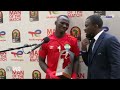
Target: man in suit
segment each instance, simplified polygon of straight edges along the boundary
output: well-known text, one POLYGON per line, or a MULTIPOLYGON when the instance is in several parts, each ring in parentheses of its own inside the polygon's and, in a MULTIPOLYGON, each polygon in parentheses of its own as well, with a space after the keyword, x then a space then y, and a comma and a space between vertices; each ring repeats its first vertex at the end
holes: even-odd
POLYGON ((103 22, 99 15, 92 15, 88 17, 87 18, 85 22, 85 30, 84 30, 86 34, 86 38, 80 43, 82 43, 81 45, 82 53, 82 57, 85 63, 88 67, 88 79, 120 79, 120 44, 116 37, 109 34, 103 31, 102 28, 103 22), (87 51, 87 45, 90 43, 90 44, 87 51), (94 41, 93 45, 91 45, 92 43, 92 41, 94 41))

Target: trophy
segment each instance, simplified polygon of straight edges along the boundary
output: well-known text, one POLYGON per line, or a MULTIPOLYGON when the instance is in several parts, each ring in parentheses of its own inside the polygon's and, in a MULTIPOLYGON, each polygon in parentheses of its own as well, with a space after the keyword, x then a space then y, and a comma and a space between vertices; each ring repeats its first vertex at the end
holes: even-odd
POLYGON ((70 49, 70 45, 68 44, 67 44, 64 46, 65 50, 60 51, 60 53, 57 66, 56 72, 56 76, 57 76, 63 79, 71 79, 72 71, 74 57, 74 53, 69 50, 70 49))

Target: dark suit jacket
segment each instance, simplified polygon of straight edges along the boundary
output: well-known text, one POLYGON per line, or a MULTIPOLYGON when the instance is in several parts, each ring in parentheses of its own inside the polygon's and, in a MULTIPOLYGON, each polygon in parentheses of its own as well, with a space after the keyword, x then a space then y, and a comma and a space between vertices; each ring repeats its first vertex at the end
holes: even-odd
POLYGON ((88 79, 120 79, 120 44, 118 40, 113 36, 104 32, 100 35, 100 36, 96 42, 95 47, 94 45, 93 53, 91 58, 89 58, 89 52, 82 52, 82 57, 85 63, 88 67, 88 79))

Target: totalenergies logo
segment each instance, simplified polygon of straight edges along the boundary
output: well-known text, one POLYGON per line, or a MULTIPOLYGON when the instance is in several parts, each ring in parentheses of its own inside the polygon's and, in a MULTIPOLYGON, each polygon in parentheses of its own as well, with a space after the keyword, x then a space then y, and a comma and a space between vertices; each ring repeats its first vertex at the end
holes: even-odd
POLYGON ((50 15, 55 14, 59 14, 59 12, 57 11, 49 11, 49 13, 50 15))
POLYGON ((23 51, 18 51, 16 52, 12 52, 10 53, 14 55, 14 57, 21 58, 23 54, 23 51))
POLYGON ((40 37, 41 31, 42 30, 35 30, 34 32, 30 31, 27 33, 30 34, 33 38, 35 36, 36 37, 40 37))
POLYGON ((57 18, 57 17, 59 13, 59 11, 49 11, 49 15, 45 18, 57 18))
POLYGON ((6 32, 4 31, 0 31, 0 38, 4 38, 6 34, 6 32))

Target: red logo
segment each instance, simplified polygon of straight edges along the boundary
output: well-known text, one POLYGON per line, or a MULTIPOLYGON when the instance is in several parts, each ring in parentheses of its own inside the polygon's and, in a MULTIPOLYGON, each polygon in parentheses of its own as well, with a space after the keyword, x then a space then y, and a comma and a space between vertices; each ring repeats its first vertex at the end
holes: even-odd
POLYGON ((31 38, 28 40, 32 41, 37 40, 38 41, 43 40, 39 37, 41 37, 42 30, 38 29, 34 31, 28 31, 28 34, 31 35, 31 38))
POLYGON ((20 21, 21 19, 21 11, 9 11, 9 20, 12 21, 20 21))
POLYGON ((7 59, 6 52, 1 52, 0 55, 0 61, 7 61, 7 59))
POLYGON ((82 11, 68 11, 67 13, 69 18, 76 17, 82 17, 82 11))
POLYGON ((40 61, 38 60, 39 54, 38 56, 38 51, 32 51, 30 54, 30 60, 31 62, 40 61))
POLYGON ((24 71, 22 70, 17 70, 19 71, 15 70, 12 70, 12 78, 15 79, 24 79, 24 71))
POLYGON ((85 79, 85 73, 79 73, 78 76, 79 79, 85 79))
POLYGON ((47 29, 47 36, 49 36, 54 33, 52 32, 55 32, 55 29, 47 29))

